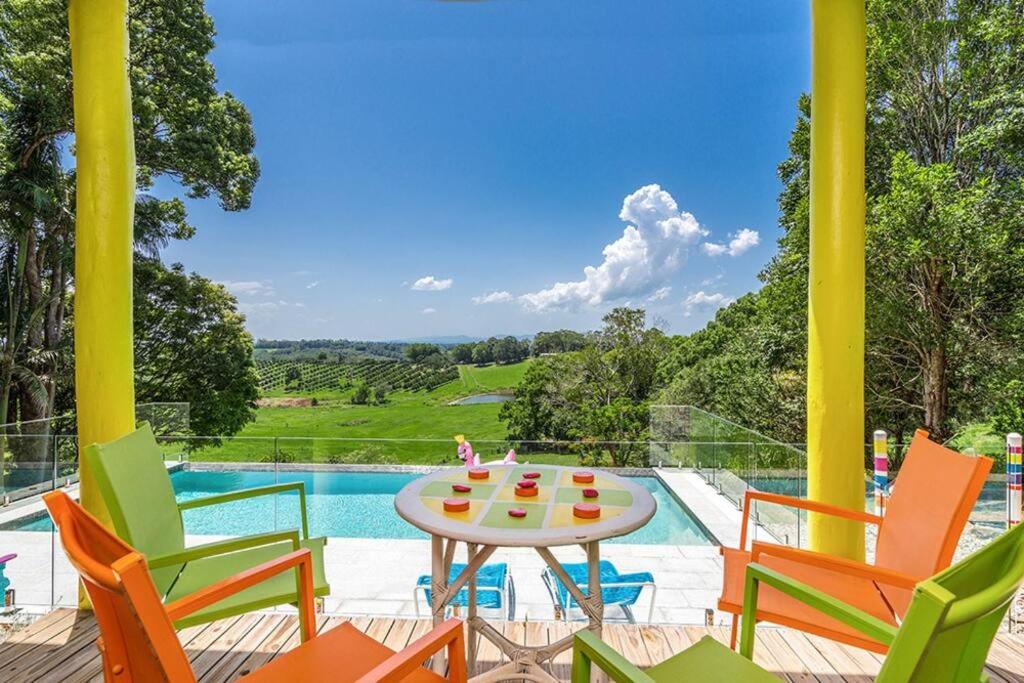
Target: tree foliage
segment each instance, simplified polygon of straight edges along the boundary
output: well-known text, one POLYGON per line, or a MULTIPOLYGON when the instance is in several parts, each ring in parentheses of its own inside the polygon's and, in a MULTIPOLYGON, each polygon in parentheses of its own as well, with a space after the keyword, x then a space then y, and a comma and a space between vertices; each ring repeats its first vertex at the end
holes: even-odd
POLYGON ((504 403, 500 416, 508 423, 509 438, 519 440, 581 441, 590 461, 620 466, 645 463, 647 450, 636 443, 645 440, 649 434, 647 401, 658 382, 657 364, 666 347, 666 339, 659 329, 645 326, 645 312, 641 309, 615 308, 603 318, 604 327, 589 344, 579 351, 540 358, 530 365, 516 391, 514 400, 504 403))
POLYGON ((169 268, 154 259, 137 258, 135 265, 135 350, 136 394, 138 402, 189 402, 192 432, 202 435, 232 435, 254 418, 255 401, 258 397, 258 379, 252 358, 253 340, 244 327, 244 319, 238 314, 234 297, 221 286, 196 274, 186 275, 179 264, 169 268))
MULTIPOLYGON (((3 262, 0 303, 0 338, 20 341, 0 348, 0 378, 4 400, 0 400, 0 420, 43 418, 71 405, 57 405, 59 399, 71 396, 71 301, 74 279, 75 176, 65 156, 74 153, 70 51, 66 0, 10 0, 0 4, 0 258, 3 262), (43 394, 32 391, 33 384, 42 384, 43 394), (16 413, 7 410, 9 394, 16 413)), ((138 254, 153 259, 169 240, 189 238, 194 232, 181 197, 156 198, 147 192, 159 177, 172 178, 193 198, 216 196, 224 210, 247 209, 259 171, 251 119, 244 106, 230 94, 217 89, 216 75, 208 56, 213 47, 214 28, 201 0, 130 0, 128 27, 131 49, 129 64, 137 166, 135 241, 138 254)), ((229 410, 240 416, 248 409, 240 403, 229 410)), ((148 317, 145 308, 136 310, 136 319, 148 317)), ((215 418, 219 424, 235 424, 237 420, 215 418)), ((148 306, 148 298, 135 298, 139 306, 148 306)))
MULTIPOLYGON (((1024 368, 1020 275, 1024 261, 1024 13, 1018 0, 868 0, 867 271, 866 390, 868 430, 882 427, 902 438, 922 424, 941 438, 968 422, 1015 414, 1008 402, 1021 395, 1012 383, 1024 368)), ((809 98, 803 95, 798 104, 789 157, 780 164, 780 224, 784 231, 778 253, 761 275, 765 287, 721 312, 706 329, 678 342, 662 369, 670 386, 664 399, 701 406, 785 440, 802 441, 805 419, 801 397, 805 375, 807 282, 809 239, 809 98)))

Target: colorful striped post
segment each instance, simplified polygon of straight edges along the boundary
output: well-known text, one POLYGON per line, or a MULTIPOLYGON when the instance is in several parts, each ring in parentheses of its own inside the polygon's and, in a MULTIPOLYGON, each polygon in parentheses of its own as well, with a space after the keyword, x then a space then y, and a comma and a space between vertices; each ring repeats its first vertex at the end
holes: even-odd
POLYGON ((874 497, 876 514, 880 516, 884 515, 889 484, 888 471, 888 436, 885 430, 876 430, 873 434, 874 476, 874 497))
POLYGON ((1006 438, 1007 464, 1007 488, 1008 526, 1012 527, 1021 522, 1022 516, 1022 436, 1018 433, 1009 433, 1006 438))

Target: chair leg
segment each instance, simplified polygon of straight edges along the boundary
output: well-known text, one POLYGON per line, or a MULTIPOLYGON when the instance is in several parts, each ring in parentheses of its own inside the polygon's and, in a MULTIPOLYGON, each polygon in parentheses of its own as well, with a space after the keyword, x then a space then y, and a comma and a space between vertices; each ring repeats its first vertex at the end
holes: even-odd
POLYGON ((730 639, 730 648, 735 650, 737 645, 738 625, 739 615, 733 614, 732 617, 732 621, 730 639))

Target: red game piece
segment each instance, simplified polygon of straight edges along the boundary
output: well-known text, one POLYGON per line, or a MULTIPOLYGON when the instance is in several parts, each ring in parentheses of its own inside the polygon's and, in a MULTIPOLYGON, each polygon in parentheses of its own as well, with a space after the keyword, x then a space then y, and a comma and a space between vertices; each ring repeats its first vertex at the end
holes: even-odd
POLYGON ((582 490, 582 494, 584 498, 596 498, 599 496, 599 492, 593 488, 586 488, 582 490))
POLYGON ((574 483, 592 483, 594 480, 594 473, 587 471, 580 471, 572 473, 574 483))
POLYGON ((462 493, 466 493, 471 492, 472 488, 470 486, 462 484, 452 484, 452 490, 456 492, 462 493))
POLYGON ((512 517, 518 518, 522 518, 526 517, 527 513, 525 509, 518 508, 508 509, 508 515, 512 517))
POLYGON ((527 472, 522 475, 525 479, 537 479, 541 477, 541 472, 527 472))
POLYGON ((524 480, 517 483, 517 487, 518 486, 525 488, 533 488, 537 486, 536 481, 532 480, 524 480))
POLYGON ((473 468, 468 471, 469 478, 474 479, 489 479, 489 470, 486 468, 473 468))
POLYGON ((573 506, 573 515, 578 518, 585 519, 596 519, 600 517, 600 505, 589 503, 578 503, 573 506))
MULTIPOLYGON (((521 486, 522 482, 515 486, 515 495, 523 497, 532 497, 537 495, 539 490, 536 486, 521 486)), ((533 484, 533 481, 528 483, 533 484)))
POLYGON ((468 499, 460 498, 448 498, 450 499, 445 499, 443 504, 445 512, 464 512, 469 510, 470 506, 470 502, 468 499))

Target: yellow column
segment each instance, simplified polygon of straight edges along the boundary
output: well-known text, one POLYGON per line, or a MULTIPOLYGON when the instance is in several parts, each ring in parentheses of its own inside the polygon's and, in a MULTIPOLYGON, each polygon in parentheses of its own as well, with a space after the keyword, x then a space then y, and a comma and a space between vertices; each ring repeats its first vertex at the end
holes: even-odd
MULTIPOLYGON (((69 10, 72 56, 77 172, 77 195, 74 314, 76 369, 76 398, 80 448, 119 437, 134 429, 134 393, 132 304, 132 246, 135 181, 135 164, 130 91, 128 72, 127 0, 71 0, 69 10)), ((84 466, 80 470, 82 504, 102 519, 109 519, 92 477, 84 466)))
MULTIPOLYGON (((812 78, 810 194, 810 246, 807 416, 808 494, 811 499, 859 510, 865 507, 864 450, 864 324, 865 250, 864 246, 865 194, 864 173, 866 48, 865 35, 865 0, 812 0, 812 78)), ((809 519, 811 549, 864 560, 864 525, 812 513, 809 519)))

